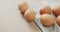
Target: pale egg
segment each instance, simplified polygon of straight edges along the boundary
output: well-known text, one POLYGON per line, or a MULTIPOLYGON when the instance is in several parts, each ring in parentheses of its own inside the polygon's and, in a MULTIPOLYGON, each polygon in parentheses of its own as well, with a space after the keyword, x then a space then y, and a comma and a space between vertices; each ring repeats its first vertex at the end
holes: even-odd
POLYGON ((24 18, 29 21, 35 20, 34 19, 36 14, 34 10, 32 9, 28 9, 24 14, 24 18))
POLYGON ((43 25, 46 26, 52 26, 54 23, 54 18, 49 14, 44 14, 40 16, 40 20, 43 25))
POLYGON ((56 23, 60 26, 60 14, 56 19, 56 23))
POLYGON ((25 13, 25 12, 28 8, 28 3, 23 1, 20 3, 19 2, 18 9, 19 9, 21 13, 25 13))

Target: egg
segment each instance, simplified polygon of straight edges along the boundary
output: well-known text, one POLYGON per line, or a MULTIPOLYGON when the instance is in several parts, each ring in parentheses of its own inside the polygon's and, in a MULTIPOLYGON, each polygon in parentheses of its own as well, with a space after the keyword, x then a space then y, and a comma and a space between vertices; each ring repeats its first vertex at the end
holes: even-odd
POLYGON ((40 16, 40 20, 43 25, 46 26, 52 26, 54 23, 54 18, 49 14, 44 14, 40 16))
POLYGON ((56 23, 60 26, 60 14, 56 19, 56 23))
POLYGON ((33 9, 28 9, 24 14, 24 18, 28 21, 30 21, 34 20, 36 14, 33 9))
POLYGON ((20 4, 19 2, 18 8, 20 12, 24 14, 25 12, 28 8, 28 6, 27 2, 23 1, 22 0, 20 4))
POLYGON ((55 6, 57 7, 54 7, 52 11, 55 16, 58 17, 56 16, 60 15, 60 6, 55 6))
POLYGON ((42 7, 40 10, 40 14, 42 15, 43 14, 51 14, 51 8, 48 6, 44 6, 46 7, 42 7))

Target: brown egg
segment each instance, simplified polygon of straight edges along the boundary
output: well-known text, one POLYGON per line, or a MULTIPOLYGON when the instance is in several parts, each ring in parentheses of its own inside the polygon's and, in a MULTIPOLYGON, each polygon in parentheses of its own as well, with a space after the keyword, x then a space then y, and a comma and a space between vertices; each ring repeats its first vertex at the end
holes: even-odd
POLYGON ((60 15, 60 6, 56 6, 58 7, 54 7, 52 11, 55 16, 58 17, 56 16, 60 15))
POLYGON ((35 13, 32 9, 28 9, 24 14, 24 18, 29 21, 32 21, 35 17, 36 14, 35 13))
POLYGON ((21 2, 20 4, 19 2, 18 9, 19 9, 21 13, 26 13, 24 12, 28 9, 28 5, 27 2, 21 2))
POLYGON ((60 14, 56 19, 57 24, 60 26, 60 14))
POLYGON ((40 9, 40 13, 41 15, 44 14, 51 14, 51 8, 48 6, 46 6, 40 9))
POLYGON ((54 22, 54 20, 52 16, 48 14, 44 14, 40 16, 40 20, 43 25, 46 26, 52 26, 54 22))

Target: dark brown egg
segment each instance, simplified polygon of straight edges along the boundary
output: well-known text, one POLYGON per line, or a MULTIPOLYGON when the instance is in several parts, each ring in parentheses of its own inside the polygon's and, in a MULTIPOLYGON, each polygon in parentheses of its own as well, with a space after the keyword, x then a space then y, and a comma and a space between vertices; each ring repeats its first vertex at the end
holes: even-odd
POLYGON ((28 9, 24 14, 24 18, 29 21, 35 20, 34 19, 36 14, 35 13, 32 9, 28 9))
POLYGON ((40 20, 43 25, 46 26, 52 26, 54 24, 54 20, 52 16, 49 14, 44 14, 40 16, 40 20))
POLYGON ((60 6, 56 6, 58 7, 54 7, 52 11, 55 16, 58 17, 56 16, 60 15, 60 6))
POLYGON ((40 13, 41 15, 44 14, 51 14, 51 8, 48 6, 46 6, 40 9, 40 13))
POLYGON ((60 26, 60 14, 56 19, 57 24, 60 26))
POLYGON ((19 9, 21 13, 26 13, 24 12, 28 9, 28 5, 27 2, 21 2, 20 4, 19 2, 18 9, 19 9))

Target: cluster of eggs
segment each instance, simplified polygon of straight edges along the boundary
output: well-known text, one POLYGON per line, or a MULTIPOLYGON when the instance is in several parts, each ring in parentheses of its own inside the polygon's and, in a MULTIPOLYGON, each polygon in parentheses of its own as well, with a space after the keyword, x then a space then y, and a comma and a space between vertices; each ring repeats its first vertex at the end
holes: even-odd
POLYGON ((29 21, 32 21, 35 17, 35 13, 33 9, 29 9, 28 6, 27 2, 24 1, 24 2, 19 3, 18 8, 21 13, 24 14, 24 18, 29 21))
POLYGON ((55 7, 52 9, 48 6, 46 6, 42 9, 40 9, 40 13, 42 16, 41 15, 40 19, 43 25, 48 26, 52 26, 54 22, 54 20, 51 14, 51 12, 56 16, 56 20, 55 18, 57 24, 60 26, 60 6, 55 7), (48 16, 48 14, 49 14, 49 15, 48 16))
MULTIPOLYGON (((59 26, 60 24, 60 6, 53 8, 53 10, 48 6, 46 6, 44 7, 41 9, 40 9, 39 13, 41 14, 40 19, 41 23, 46 26, 52 26, 54 23, 54 19, 52 15, 51 14, 52 11, 53 13, 56 17, 56 22, 59 26)), ((20 4, 19 2, 18 8, 21 13, 23 13, 25 19, 29 21, 32 21, 35 17, 36 14, 33 9, 29 9, 28 6, 27 2, 21 2, 20 4)))

